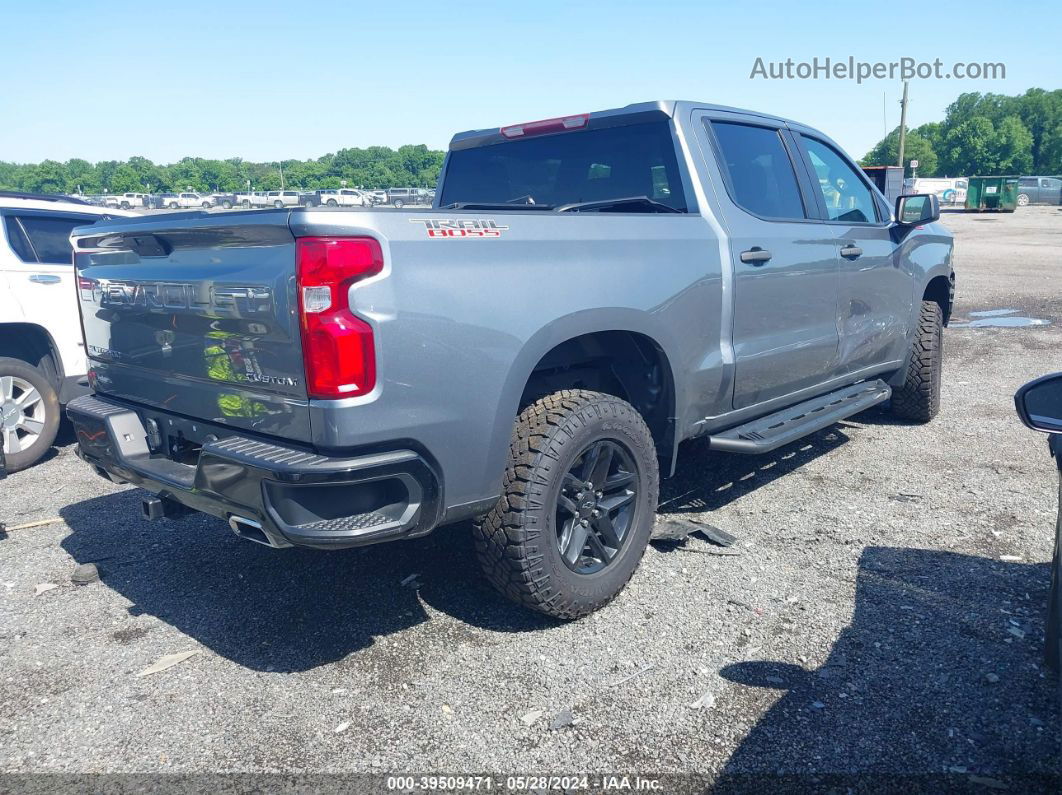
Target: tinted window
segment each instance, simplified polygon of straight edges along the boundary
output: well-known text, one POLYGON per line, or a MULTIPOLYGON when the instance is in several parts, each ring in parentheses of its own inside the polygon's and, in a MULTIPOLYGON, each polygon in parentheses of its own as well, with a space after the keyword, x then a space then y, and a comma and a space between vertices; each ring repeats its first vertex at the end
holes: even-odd
POLYGON ((1036 187, 1037 182, 1035 178, 1023 178, 1019 180, 1020 186, 1025 187, 1036 187))
POLYGON ((71 264, 72 250, 69 239, 70 233, 74 227, 92 223, 97 219, 90 217, 67 217, 23 216, 19 219, 41 263, 64 264, 71 264))
POLYGON ((829 219, 847 222, 876 222, 877 216, 872 193, 855 171, 835 150, 818 140, 802 136, 816 178, 824 199, 829 219))
POLYGON ((5 224, 7 237, 10 247, 23 262, 32 263, 36 263, 37 260, 16 217, 12 216, 5 216, 5 224))
POLYGON ((726 122, 711 122, 719 144, 734 200, 740 206, 757 215, 772 218, 784 218, 801 219, 806 217, 793 165, 777 131, 769 128, 726 122))
MULTIPOLYGON (((450 155, 439 205, 445 206, 455 202, 533 204, 557 206, 572 203, 645 196, 680 210, 686 209, 670 126, 666 121, 601 129, 567 132, 454 151, 450 155)), ((629 210, 637 211, 639 205, 632 205, 629 210)))

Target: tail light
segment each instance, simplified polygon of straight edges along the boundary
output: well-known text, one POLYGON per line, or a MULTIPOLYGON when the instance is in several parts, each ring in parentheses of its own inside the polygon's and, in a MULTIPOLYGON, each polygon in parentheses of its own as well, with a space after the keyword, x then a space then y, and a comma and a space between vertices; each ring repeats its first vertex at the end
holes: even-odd
POLYGON ((499 130, 503 136, 510 139, 581 129, 587 126, 590 114, 579 114, 570 116, 534 121, 503 127, 499 130))
POLYGON ((297 284, 307 391, 310 397, 330 399, 363 395, 371 392, 375 385, 376 373, 373 328, 350 311, 348 296, 351 284, 383 271, 383 257, 379 242, 369 238, 306 237, 296 239, 297 284))

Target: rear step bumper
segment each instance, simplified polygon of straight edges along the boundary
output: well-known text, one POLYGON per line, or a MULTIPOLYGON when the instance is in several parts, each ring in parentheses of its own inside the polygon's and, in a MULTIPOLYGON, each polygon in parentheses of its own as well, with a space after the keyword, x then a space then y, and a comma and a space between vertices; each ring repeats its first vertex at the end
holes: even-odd
POLYGON ((891 394, 891 388, 880 380, 859 383, 801 403, 720 433, 710 435, 710 448, 719 451, 747 454, 766 453, 887 400, 891 394))
POLYGON ((228 436, 203 444, 196 464, 181 464, 150 451, 142 417, 132 408, 90 394, 72 401, 66 408, 78 438, 78 455, 109 479, 135 484, 156 495, 144 501, 144 515, 149 518, 180 516, 180 506, 224 518, 238 536, 274 547, 304 546, 325 549, 337 549, 427 534, 441 518, 440 482, 432 467, 417 452, 402 450, 340 458, 327 456, 239 436, 228 436))

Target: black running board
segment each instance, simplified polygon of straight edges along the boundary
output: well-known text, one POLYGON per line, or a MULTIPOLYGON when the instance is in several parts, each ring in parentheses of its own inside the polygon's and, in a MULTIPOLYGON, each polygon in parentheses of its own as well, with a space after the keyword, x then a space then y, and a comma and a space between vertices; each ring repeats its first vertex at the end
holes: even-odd
POLYGON ((733 453, 758 454, 771 451, 887 400, 891 394, 891 388, 880 379, 856 384, 799 404, 710 436, 710 449, 733 453))

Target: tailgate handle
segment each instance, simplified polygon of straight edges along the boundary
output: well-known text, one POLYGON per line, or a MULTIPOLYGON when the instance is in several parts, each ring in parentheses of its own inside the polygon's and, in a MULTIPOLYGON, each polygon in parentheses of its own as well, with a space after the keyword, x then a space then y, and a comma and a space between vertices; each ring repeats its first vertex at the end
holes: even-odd
POLYGON ((772 256, 770 252, 759 247, 754 247, 751 249, 740 253, 740 260, 745 263, 750 263, 756 265, 761 265, 770 260, 772 256))
POLYGON ((51 274, 33 274, 28 277, 31 282, 42 284, 57 284, 61 282, 61 277, 51 274))

